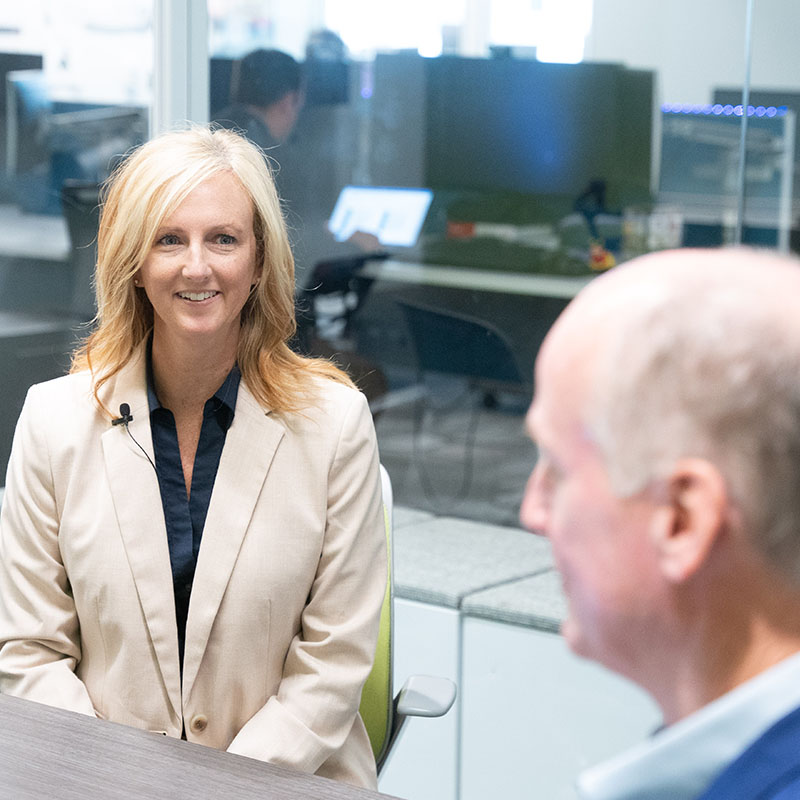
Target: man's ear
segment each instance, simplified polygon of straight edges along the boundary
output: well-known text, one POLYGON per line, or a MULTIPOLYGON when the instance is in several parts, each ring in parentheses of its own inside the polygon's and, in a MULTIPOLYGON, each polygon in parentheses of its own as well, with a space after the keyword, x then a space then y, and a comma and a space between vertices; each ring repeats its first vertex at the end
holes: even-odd
POLYGON ((659 499, 659 509, 655 517, 651 532, 662 572, 669 582, 682 583, 695 575, 706 562, 715 544, 725 530, 728 500, 725 480, 717 468, 708 460, 697 458, 685 458, 678 461, 662 485, 663 494, 659 499))

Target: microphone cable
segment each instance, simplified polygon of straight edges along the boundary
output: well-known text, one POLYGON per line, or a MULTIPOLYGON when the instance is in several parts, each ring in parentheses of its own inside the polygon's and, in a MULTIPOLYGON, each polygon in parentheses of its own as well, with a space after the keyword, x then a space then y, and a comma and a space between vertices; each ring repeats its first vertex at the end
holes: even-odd
POLYGON ((112 425, 123 425, 128 435, 135 445, 139 448, 153 468, 158 478, 158 471, 153 461, 147 452, 132 434, 129 427, 129 423, 134 420, 130 410, 130 406, 126 403, 121 403, 119 409, 120 417, 112 420, 112 425))

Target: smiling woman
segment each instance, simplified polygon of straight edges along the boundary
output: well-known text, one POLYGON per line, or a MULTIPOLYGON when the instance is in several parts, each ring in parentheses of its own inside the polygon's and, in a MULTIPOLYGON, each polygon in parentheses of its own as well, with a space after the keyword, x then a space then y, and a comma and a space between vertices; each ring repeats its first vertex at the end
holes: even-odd
POLYGON ((0 691, 362 785, 377 783, 372 752, 358 709, 361 688, 371 667, 385 585, 386 559, 375 434, 365 399, 332 364, 299 357, 286 344, 294 329, 293 261, 274 186, 261 151, 231 131, 195 128, 158 137, 132 154, 110 181, 101 215, 96 276, 99 325, 75 356, 71 375, 31 388, 17 427, 0 522, 0 691))

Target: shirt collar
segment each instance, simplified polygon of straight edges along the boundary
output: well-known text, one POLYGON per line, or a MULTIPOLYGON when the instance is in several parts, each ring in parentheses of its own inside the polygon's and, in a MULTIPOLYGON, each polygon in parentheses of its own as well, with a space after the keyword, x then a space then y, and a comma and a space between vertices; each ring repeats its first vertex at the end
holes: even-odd
MULTIPOLYGON (((213 395, 206 403, 203 416, 207 416, 211 413, 216 413, 224 423, 224 429, 228 429, 232 423, 235 409, 241 375, 238 365, 235 363, 223 382, 213 395), (224 414, 220 413, 224 410, 224 414)), ((152 361, 152 339, 147 347, 146 368, 146 376, 148 404, 150 414, 162 407, 155 391, 152 361)))
POLYGON ((784 660, 672 726, 662 729, 649 739, 616 758, 585 771, 578 780, 579 796, 585 800, 629 800, 646 797, 650 800, 686 800, 697 797, 717 775, 773 724, 800 705, 800 652, 784 660))

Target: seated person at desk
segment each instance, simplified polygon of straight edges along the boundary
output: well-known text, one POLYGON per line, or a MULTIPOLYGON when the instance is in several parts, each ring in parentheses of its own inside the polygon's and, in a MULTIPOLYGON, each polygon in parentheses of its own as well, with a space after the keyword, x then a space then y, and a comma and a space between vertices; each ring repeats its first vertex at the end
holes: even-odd
POLYGON ((294 128, 304 103, 304 95, 301 65, 290 55, 278 50, 258 49, 243 57, 237 66, 232 83, 232 105, 217 113, 216 120, 223 127, 237 129, 265 151, 286 141, 294 128))
POLYGON ((536 394, 527 420, 541 452, 527 488, 520 515, 525 526, 550 538, 569 606, 562 632, 572 650, 630 678, 651 693, 662 709, 665 726, 631 751, 582 774, 577 785, 584 800, 635 798, 734 800, 800 797, 800 369, 800 262, 764 252, 741 250, 698 251, 684 250, 639 258, 595 280, 567 309, 545 339, 536 367, 536 394))
POLYGON ((372 788, 377 778, 370 744, 358 710, 360 694, 374 657, 386 572, 385 539, 375 435, 365 398, 333 364, 297 356, 286 345, 294 330, 293 262, 274 186, 260 152, 237 133, 195 128, 158 137, 134 152, 110 180, 101 216, 96 280, 100 324, 75 355, 72 374, 31 388, 18 423, 0 518, 0 691, 372 788))

